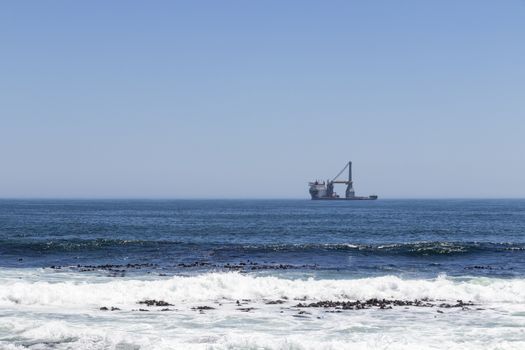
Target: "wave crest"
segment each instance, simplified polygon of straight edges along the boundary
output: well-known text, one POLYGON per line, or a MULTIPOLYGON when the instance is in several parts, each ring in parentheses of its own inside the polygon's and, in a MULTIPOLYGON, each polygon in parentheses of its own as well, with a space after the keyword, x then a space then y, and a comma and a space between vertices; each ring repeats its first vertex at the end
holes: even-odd
POLYGON ((189 248, 222 251, 232 250, 236 251, 269 253, 274 252, 307 252, 332 251, 365 252, 370 254, 405 255, 443 255, 477 253, 487 252, 489 253, 509 251, 525 251, 525 243, 462 242, 436 242, 438 241, 377 244, 349 243, 329 243, 325 244, 307 243, 293 244, 289 243, 277 244, 240 244, 206 243, 164 240, 111 239, 99 238, 97 239, 66 239, 18 241, 10 240, 0 240, 0 250, 7 253, 35 251, 50 253, 85 251, 101 251, 111 249, 164 249, 168 250, 189 248))
POLYGON ((478 303, 525 303, 525 279, 502 279, 474 278, 467 280, 457 280, 445 277, 428 280, 420 279, 404 279, 394 276, 344 280, 287 279, 270 276, 262 277, 233 273, 209 273, 190 277, 178 276, 161 280, 118 280, 107 282, 79 282, 67 281, 59 283, 19 281, 9 280, 2 283, 3 287, 0 291, 0 305, 26 305, 80 307, 106 305, 123 306, 136 305, 137 301, 147 299, 160 299, 174 304, 228 300, 250 299, 256 301, 284 298, 290 300, 360 300, 372 298, 399 299, 414 299, 455 300, 459 299, 468 300, 478 303))

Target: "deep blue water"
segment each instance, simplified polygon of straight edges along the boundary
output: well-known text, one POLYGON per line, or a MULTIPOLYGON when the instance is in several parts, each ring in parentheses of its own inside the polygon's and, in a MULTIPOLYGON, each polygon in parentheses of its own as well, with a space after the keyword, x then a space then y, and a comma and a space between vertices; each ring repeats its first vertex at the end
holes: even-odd
POLYGON ((512 277, 525 276, 525 200, 394 200, 358 201, 258 200, 0 200, 0 267, 55 267, 56 272, 90 270, 85 273, 154 274, 172 274, 230 270, 261 273, 278 271, 349 276, 374 276, 392 274, 403 276, 434 276, 441 273, 453 275, 512 277))

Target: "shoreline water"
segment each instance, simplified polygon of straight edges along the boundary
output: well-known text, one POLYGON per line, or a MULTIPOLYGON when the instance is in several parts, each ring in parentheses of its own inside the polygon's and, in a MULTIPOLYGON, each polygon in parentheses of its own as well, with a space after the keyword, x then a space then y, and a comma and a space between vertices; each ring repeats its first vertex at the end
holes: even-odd
POLYGON ((165 348, 223 349, 228 348, 253 348, 266 346, 270 349, 304 348, 309 349, 361 348, 365 349, 400 348, 439 348, 448 343, 449 348, 519 349, 525 342, 525 279, 451 278, 442 276, 429 280, 406 280, 393 276, 349 280, 311 279, 287 279, 271 276, 256 276, 234 272, 168 277, 161 279, 122 279, 106 277, 73 279, 69 276, 39 269, 22 280, 14 274, 1 278, 0 307, 3 315, 0 330, 0 347, 15 346, 26 347, 33 342, 43 348, 52 343, 55 348, 165 348), (428 322, 441 324, 438 333, 428 322), (362 306, 351 305, 346 303, 358 300, 362 306), (420 334, 432 335, 422 340, 420 334), (481 336, 488 332, 493 337, 481 336))

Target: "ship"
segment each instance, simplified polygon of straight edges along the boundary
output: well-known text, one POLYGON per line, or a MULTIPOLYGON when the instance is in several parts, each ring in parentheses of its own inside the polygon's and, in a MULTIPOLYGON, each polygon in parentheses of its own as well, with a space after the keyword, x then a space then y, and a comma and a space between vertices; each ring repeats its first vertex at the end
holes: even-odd
POLYGON ((353 186, 352 173, 352 163, 350 160, 345 166, 332 180, 322 181, 317 180, 309 183, 309 191, 312 200, 375 200, 379 197, 377 195, 361 196, 356 196, 353 186), (340 197, 334 190, 334 184, 343 184, 347 185, 344 197, 340 197), (348 169, 348 180, 338 180, 339 176, 341 176, 346 169, 348 169))

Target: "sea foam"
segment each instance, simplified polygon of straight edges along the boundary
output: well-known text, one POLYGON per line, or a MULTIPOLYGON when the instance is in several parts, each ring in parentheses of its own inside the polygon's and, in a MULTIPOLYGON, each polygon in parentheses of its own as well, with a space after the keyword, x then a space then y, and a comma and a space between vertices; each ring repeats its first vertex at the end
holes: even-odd
POLYGON ((0 306, 27 305, 39 306, 86 307, 104 305, 118 306, 135 304, 143 299, 158 299, 177 304, 209 301, 246 299, 257 300, 287 299, 316 300, 361 300, 370 298, 401 299, 410 300, 426 298, 436 300, 455 300, 460 299, 477 303, 525 303, 525 279, 501 279, 475 278, 459 280, 443 276, 433 279, 404 279, 393 276, 343 280, 327 279, 289 279, 272 276, 254 276, 232 272, 230 273, 208 273, 189 277, 177 276, 160 280, 116 280, 103 282, 91 281, 64 281, 60 282, 3 280, 0 292, 0 306))
POLYGON ((57 349, 269 349, 305 350, 320 349, 386 349, 390 350, 411 349, 523 349, 525 343, 522 330, 524 326, 525 279, 454 278, 443 276, 432 279, 405 279, 394 276, 342 280, 332 279, 288 279, 283 277, 248 275, 236 272, 180 276, 161 279, 99 279, 93 276, 72 280, 70 275, 43 272, 39 280, 19 280, 6 273, 0 280, 0 349, 47 348, 50 343, 57 349), (455 302, 458 298, 478 304, 468 310, 429 308, 410 308, 396 307, 391 310, 344 310, 338 313, 320 308, 301 309, 294 306, 300 303, 319 300, 362 300, 370 298, 400 299, 409 300, 428 298, 455 302), (136 303, 147 299, 162 300, 172 304, 170 312, 162 312, 160 307, 149 307, 150 313, 136 310, 144 306, 136 303), (213 306, 202 313, 191 308, 200 305, 213 306), (121 308, 117 311, 101 311, 101 306, 121 308), (266 304, 279 298, 283 303, 266 304), (254 308, 248 312, 243 311, 243 307, 254 308))

